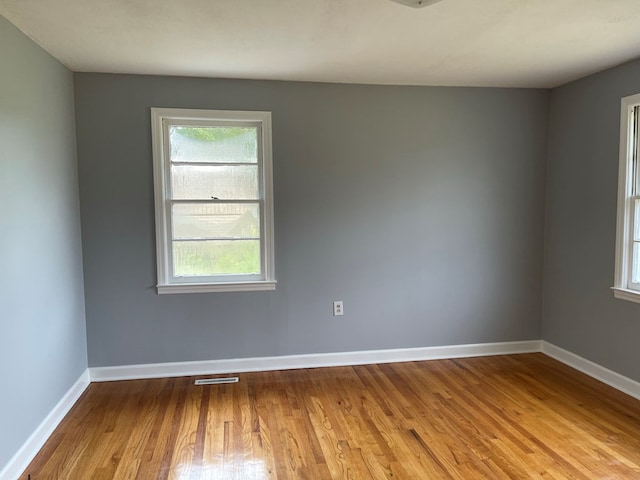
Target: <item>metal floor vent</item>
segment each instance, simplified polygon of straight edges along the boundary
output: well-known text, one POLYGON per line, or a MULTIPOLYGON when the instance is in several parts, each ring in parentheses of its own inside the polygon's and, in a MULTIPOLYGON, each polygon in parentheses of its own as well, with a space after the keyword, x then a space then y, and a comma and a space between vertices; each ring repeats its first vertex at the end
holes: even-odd
POLYGON ((202 379, 195 380, 195 385, 205 385, 226 384, 235 383, 239 382, 239 377, 227 377, 225 378, 202 379))

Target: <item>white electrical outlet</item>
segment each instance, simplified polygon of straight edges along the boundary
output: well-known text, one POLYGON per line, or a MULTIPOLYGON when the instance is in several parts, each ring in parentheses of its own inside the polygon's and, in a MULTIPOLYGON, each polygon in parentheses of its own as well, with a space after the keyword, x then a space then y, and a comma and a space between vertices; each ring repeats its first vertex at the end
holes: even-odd
POLYGON ((343 301, 334 301, 333 304, 333 315, 336 316, 342 316, 343 314, 343 301))

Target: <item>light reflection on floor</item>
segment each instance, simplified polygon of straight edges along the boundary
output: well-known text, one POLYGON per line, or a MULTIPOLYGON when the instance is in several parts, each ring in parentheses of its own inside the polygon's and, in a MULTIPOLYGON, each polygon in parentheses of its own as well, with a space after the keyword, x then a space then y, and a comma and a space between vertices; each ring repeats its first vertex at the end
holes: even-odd
POLYGON ((171 469, 169 476, 169 480, 191 480, 194 478, 201 480, 267 480, 268 476, 264 462, 260 460, 251 460, 241 463, 236 463, 236 461, 226 463, 208 463, 204 462, 202 465, 184 464, 179 465, 171 469))

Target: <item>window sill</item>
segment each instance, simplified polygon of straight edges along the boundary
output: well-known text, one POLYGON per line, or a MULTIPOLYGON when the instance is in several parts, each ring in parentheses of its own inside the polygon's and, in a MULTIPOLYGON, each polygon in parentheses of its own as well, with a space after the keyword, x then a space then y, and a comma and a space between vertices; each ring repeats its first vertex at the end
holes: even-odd
POLYGON ((261 281, 259 282, 242 282, 230 283, 208 284, 173 284, 157 285, 157 290, 158 294, 172 294, 195 293, 233 292, 262 291, 273 291, 276 287, 276 281, 261 281))
POLYGON ((615 298, 629 301, 637 303, 640 303, 640 291, 631 290, 617 287, 612 287, 615 298))

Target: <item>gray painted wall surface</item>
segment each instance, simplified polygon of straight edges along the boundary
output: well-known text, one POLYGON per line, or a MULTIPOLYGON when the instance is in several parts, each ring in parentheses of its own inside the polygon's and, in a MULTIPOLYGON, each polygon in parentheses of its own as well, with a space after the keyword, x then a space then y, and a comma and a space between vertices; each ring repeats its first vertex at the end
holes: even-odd
POLYGON ((2 230, 0 237, 0 372, 2 383, 0 398, 0 471, 87 367, 86 338, 83 291, 73 100, 73 74, 38 47, 2 17, 0 17, 0 223, 2 230))
POLYGON ((93 74, 74 74, 89 353, 89 365, 98 366, 525 340, 540 338, 544 190, 548 118, 548 91, 538 90, 474 89, 340 85, 93 74), (156 295, 154 212, 149 108, 154 107, 264 110, 273 111, 277 291, 273 292, 156 295), (344 300, 345 316, 333 318, 331 301, 344 300))
POLYGON ((640 382, 640 367, 638 343, 640 336, 640 305, 614 298, 611 289, 614 279, 617 180, 619 156, 620 98, 640 92, 640 61, 635 61, 552 90, 551 104, 547 196, 547 222, 545 240, 544 304, 543 313, 543 339, 640 382))

